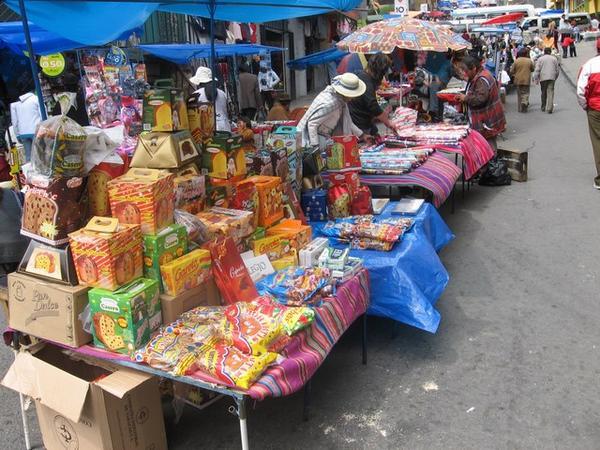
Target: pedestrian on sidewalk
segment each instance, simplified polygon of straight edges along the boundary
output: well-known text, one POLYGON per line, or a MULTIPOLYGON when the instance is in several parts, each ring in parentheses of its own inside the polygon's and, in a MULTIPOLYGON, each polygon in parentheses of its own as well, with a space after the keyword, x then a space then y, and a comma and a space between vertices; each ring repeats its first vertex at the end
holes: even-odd
POLYGON ((594 182, 594 187, 600 190, 600 37, 596 42, 597 56, 590 59, 581 68, 577 84, 577 94, 578 102, 587 113, 589 132, 592 145, 596 169, 596 176, 594 182))
POLYGON ((458 100, 463 102, 467 105, 469 121, 472 128, 480 133, 488 142, 493 149, 497 151, 496 137, 506 129, 506 122, 504 109, 500 100, 498 84, 493 75, 486 69, 482 67, 479 60, 467 54, 459 63, 467 83, 467 93, 457 95, 458 100))
POLYGON ((514 83, 517 87, 518 101, 518 112, 527 112, 529 104, 529 99, 531 80, 531 75, 535 68, 533 63, 529 56, 529 51, 526 47, 519 50, 516 61, 511 68, 511 74, 514 78, 514 83))
POLYGON ((560 73, 558 60, 552 53, 552 48, 544 48, 544 54, 537 60, 533 77, 536 83, 539 82, 541 87, 541 110, 553 114, 553 105, 555 82, 560 73))
POLYGON ((257 75, 250 73, 250 67, 245 63, 240 65, 239 70, 239 80, 240 88, 238 92, 240 109, 241 113, 250 120, 254 120, 258 110, 262 108, 262 100, 257 75))
MULTIPOLYGON (((568 56, 568 52, 573 44, 573 49, 574 47, 574 41, 570 35, 568 34, 563 34, 561 44, 563 54, 563 58, 567 58, 568 56)), ((571 50, 571 56, 572 56, 574 55, 572 54, 577 52, 573 50, 572 52, 571 50)))

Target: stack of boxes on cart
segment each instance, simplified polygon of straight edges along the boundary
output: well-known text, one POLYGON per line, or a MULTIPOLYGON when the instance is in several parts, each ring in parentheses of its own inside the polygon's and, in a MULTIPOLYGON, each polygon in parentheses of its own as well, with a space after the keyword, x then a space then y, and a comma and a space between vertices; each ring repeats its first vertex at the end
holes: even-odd
MULTIPOLYGON (((186 106, 179 91, 169 87, 147 91, 144 106, 143 130, 133 154, 116 149, 111 156, 87 171, 84 162, 88 146, 86 132, 67 117, 51 118, 40 125, 34 142, 33 171, 28 173, 21 233, 33 239, 17 272, 9 275, 9 327, 41 340, 30 352, 19 354, 3 383, 36 399, 46 447, 55 448, 78 441, 80 448, 165 448, 165 438, 156 379, 128 370, 98 369, 83 362, 72 362, 55 346, 43 345, 46 340, 67 349, 87 345, 126 359, 149 343, 153 335, 188 311, 202 305, 228 305, 258 297, 255 282, 277 271, 297 266, 333 268, 341 281, 361 268, 344 252, 319 259, 328 247, 327 239, 313 239, 298 199, 303 185, 315 181, 325 164, 319 152, 305 156, 297 144, 295 126, 262 125, 257 133, 240 125, 238 133, 213 132, 212 106, 191 101, 186 106), (69 395, 55 395, 49 389, 58 382, 69 395), (146 411, 144 420, 129 420, 135 409, 146 411), (303 174, 303 162, 313 170, 303 174)), ((316 219, 312 207, 305 209, 316 219)))

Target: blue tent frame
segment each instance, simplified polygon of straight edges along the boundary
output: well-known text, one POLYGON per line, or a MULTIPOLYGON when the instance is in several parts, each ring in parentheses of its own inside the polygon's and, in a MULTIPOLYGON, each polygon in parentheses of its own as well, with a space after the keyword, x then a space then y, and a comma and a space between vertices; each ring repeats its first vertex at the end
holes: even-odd
MULTIPOLYGON (((210 44, 149 44, 137 46, 138 48, 157 57, 179 64, 185 64, 194 59, 205 58, 209 58, 211 49, 210 44)), ((254 44, 215 44, 215 51, 216 57, 221 57, 245 55, 253 55, 280 51, 284 51, 284 48, 254 44)))

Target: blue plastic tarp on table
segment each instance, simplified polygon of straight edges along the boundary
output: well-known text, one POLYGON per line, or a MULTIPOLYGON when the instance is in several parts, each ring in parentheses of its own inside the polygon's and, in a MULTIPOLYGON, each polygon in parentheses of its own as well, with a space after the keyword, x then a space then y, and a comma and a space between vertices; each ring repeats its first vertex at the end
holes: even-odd
MULTIPOLYGON (((139 48, 160 58, 171 61, 178 64, 184 64, 195 58, 209 58, 211 50, 210 44, 149 44, 147 45, 140 45, 139 48)), ((215 53, 217 57, 221 57, 243 55, 251 55, 267 53, 278 51, 283 51, 283 48, 254 44, 215 44, 215 53)))
MULTIPOLYGON (((440 314, 435 308, 435 304, 445 289, 449 281, 449 276, 437 253, 455 237, 434 207, 427 202, 415 217, 415 222, 411 230, 404 235, 401 243, 395 245, 390 252, 367 250, 351 250, 350 255, 363 258, 363 263, 369 272, 371 284, 371 303, 368 314, 392 319, 432 333, 437 331, 441 318, 440 314)), ((390 216, 396 202, 391 202, 379 217, 384 218, 390 216)), ((311 223, 315 237, 324 235, 319 231, 325 222, 320 223, 311 223)), ((330 238, 331 245, 340 246, 335 240, 330 238)))

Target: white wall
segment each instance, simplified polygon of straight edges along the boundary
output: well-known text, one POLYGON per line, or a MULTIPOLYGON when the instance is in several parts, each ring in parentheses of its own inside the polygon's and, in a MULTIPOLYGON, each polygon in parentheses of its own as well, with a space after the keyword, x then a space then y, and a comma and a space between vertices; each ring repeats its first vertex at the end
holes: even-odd
MULTIPOLYGON (((294 37, 293 41, 294 49, 294 59, 305 56, 304 31, 303 23, 300 20, 294 19, 288 22, 288 30, 293 33, 294 37)), ((306 71, 295 71, 295 89, 296 97, 301 97, 307 95, 306 71)))

